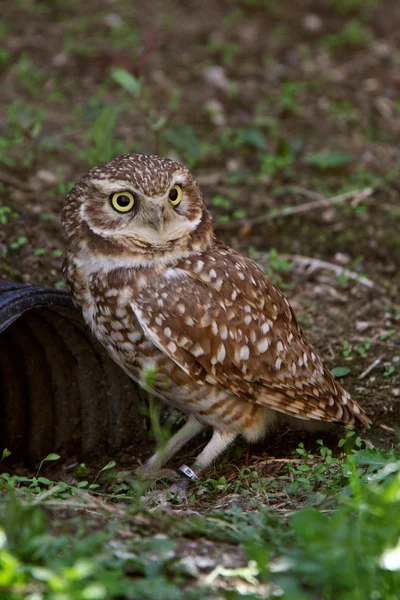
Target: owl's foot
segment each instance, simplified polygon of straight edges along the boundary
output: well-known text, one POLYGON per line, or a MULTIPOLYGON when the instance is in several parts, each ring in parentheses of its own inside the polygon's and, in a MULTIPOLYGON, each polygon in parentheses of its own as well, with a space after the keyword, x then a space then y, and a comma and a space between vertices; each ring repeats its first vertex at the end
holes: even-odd
MULTIPOLYGON (((179 504, 186 503, 191 493, 196 482, 200 481, 194 470, 183 464, 178 470, 180 475, 181 474, 185 476, 175 482, 166 489, 153 491, 146 494, 145 498, 155 504, 179 504)), ((174 472, 175 477, 178 475, 174 472)))
POLYGON ((191 481, 186 479, 184 480, 180 480, 175 482, 170 486, 167 489, 161 490, 160 489, 148 491, 145 495, 143 499, 153 505, 162 505, 183 504, 187 503, 193 485, 191 481))

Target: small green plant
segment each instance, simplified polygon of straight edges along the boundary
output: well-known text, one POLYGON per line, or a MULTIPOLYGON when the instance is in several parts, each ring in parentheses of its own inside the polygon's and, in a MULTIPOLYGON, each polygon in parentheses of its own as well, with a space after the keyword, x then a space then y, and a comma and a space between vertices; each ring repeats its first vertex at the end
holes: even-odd
POLYGON ((232 201, 227 198, 223 196, 219 195, 212 197, 211 203, 213 206, 229 210, 232 206, 232 201))
POLYGON ((44 72, 38 65, 33 63, 32 61, 27 55, 23 54, 19 59, 14 68, 17 75, 21 83, 25 86, 29 93, 34 98, 38 98, 42 92, 42 89, 45 76, 44 72))
POLYGON ((319 455, 318 459, 312 454, 306 450, 303 443, 300 443, 296 451, 298 455, 302 458, 302 463, 298 465, 288 464, 288 470, 293 479, 293 484, 289 487, 292 494, 303 494, 315 491, 322 486, 324 495, 329 491, 336 491, 343 486, 343 476, 341 467, 344 459, 334 457, 332 451, 324 445, 322 440, 318 440, 319 448, 319 455))
POLYGON ((349 367, 339 366, 332 369, 331 372, 332 375, 337 378, 345 377, 347 375, 351 372, 351 369, 349 367))
POLYGON ((395 334, 396 334, 397 330, 395 329, 391 329, 380 333, 379 338, 382 342, 395 334))
POLYGON ((202 157, 206 155, 211 149, 209 145, 200 141, 195 130, 192 126, 175 124, 168 127, 165 133, 165 140, 170 148, 172 146, 186 164, 187 163, 190 167, 194 167, 202 157))
POLYGON ((274 177, 279 174, 288 174, 291 172, 291 168, 294 161, 294 157, 292 153, 284 149, 281 154, 277 155, 269 154, 264 155, 261 161, 260 178, 266 177, 264 176, 274 177))
POLYGON ((11 455, 11 452, 6 448, 4 449, 3 450, 2 455, 0 461, 1 462, 7 458, 7 457, 11 455))
POLYGON ((298 116, 302 114, 303 110, 302 106, 299 104, 298 99, 299 95, 305 88, 304 82, 284 82, 280 87, 280 91, 278 104, 277 108, 278 114, 287 113, 298 116))
POLYGON ((379 0, 328 0, 328 4, 336 11, 341 14, 347 14, 351 12, 366 8, 371 9, 375 8, 379 5, 379 0))
POLYGON ((101 108, 96 117, 92 122, 85 136, 87 144, 85 149, 79 151, 79 155, 86 160, 87 164, 91 166, 105 162, 123 153, 123 146, 120 140, 114 138, 115 130, 119 119, 120 109, 118 106, 106 105, 101 108))
POLYGON ((30 167, 33 163, 38 150, 37 145, 45 113, 44 109, 16 100, 15 100, 8 105, 6 112, 6 122, 0 137, 0 163, 8 167, 13 167, 17 162, 25 167, 30 167))
POLYGON ((8 223, 10 219, 15 219, 19 217, 18 213, 16 212, 10 207, 6 205, 2 205, 4 206, 0 206, 0 225, 4 225, 8 223))
POLYGON ((386 377, 388 377, 394 374, 396 369, 394 365, 390 365, 385 368, 384 375, 386 377))
POLYGON ((338 33, 324 36, 321 40, 322 47, 327 50, 334 50, 338 48, 361 48, 366 46, 371 40, 371 36, 363 24, 358 19, 352 19, 346 23, 343 29, 338 33))
POLYGON ((357 348, 357 352, 363 357, 365 357, 370 349, 371 349, 371 343, 370 338, 366 338, 366 339, 365 343, 357 348))
POLYGON ((344 166, 348 165, 353 159, 352 155, 346 152, 317 152, 306 154, 304 158, 304 163, 308 165, 314 166, 319 169, 324 171, 331 169, 337 169, 344 166))
POLYGON ((208 43, 208 49, 211 53, 216 55, 223 65, 228 66, 232 65, 236 57, 240 51, 240 47, 235 43, 220 39, 211 39, 208 43))
POLYGON ((19 236, 17 239, 9 244, 10 249, 15 250, 19 249, 24 246, 27 242, 27 240, 26 236, 19 236))
POLYGON ((351 352, 351 347, 349 341, 345 340, 343 343, 342 353, 345 358, 349 357, 351 352))
POLYGON ((118 68, 113 68, 111 71, 111 78, 133 97, 137 97, 140 93, 141 89, 141 82, 133 75, 124 69, 118 68))

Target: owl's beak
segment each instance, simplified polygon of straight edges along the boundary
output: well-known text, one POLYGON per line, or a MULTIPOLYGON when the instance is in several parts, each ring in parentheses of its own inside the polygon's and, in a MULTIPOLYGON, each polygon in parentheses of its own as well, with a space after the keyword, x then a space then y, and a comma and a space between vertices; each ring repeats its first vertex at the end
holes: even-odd
POLYGON ((156 206, 155 208, 154 206, 153 213, 151 223, 154 229, 161 235, 164 233, 165 219, 164 207, 160 206, 156 206))

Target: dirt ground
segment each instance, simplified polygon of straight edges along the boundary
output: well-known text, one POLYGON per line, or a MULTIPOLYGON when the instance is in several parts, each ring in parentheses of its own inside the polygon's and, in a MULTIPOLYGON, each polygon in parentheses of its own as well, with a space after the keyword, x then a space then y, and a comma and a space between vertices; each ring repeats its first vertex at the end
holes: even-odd
MULTIPOLYGON (((264 264, 268 273, 283 287, 308 336, 330 368, 345 367, 348 372, 342 384, 365 408, 375 424, 367 436, 375 445, 390 446, 397 439, 393 432, 400 424, 400 186, 398 174, 400 158, 400 5, 397 0, 361 2, 354 0, 216 1, 201 2, 176 0, 135 3, 128 0, 15 1, 2 4, 0 24, 0 278, 61 287, 61 254, 63 247, 60 219, 63 197, 73 182, 94 165, 129 151, 153 152, 174 157, 189 165, 202 188, 218 233, 225 241, 264 264), (334 196, 354 190, 340 203, 331 202, 334 196), (302 212, 292 211, 306 202, 312 205, 302 212), (285 208, 289 214, 272 216, 285 208)), ((299 441, 307 440, 308 433, 280 433, 252 451, 254 456, 263 451, 277 457, 291 456, 299 441)))

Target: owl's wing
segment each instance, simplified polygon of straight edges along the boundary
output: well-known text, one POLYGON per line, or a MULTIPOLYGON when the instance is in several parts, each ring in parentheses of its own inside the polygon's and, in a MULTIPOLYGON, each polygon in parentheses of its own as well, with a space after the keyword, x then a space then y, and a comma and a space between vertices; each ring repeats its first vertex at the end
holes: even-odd
POLYGON ((332 377, 304 338, 289 304, 280 291, 253 262, 230 250, 229 254, 218 248, 201 258, 191 257, 183 261, 178 268, 171 268, 163 276, 153 279, 131 304, 136 316, 146 335, 188 375, 196 382, 213 384, 241 398, 299 418, 353 423, 355 418, 368 425, 368 419, 350 396, 332 377))

